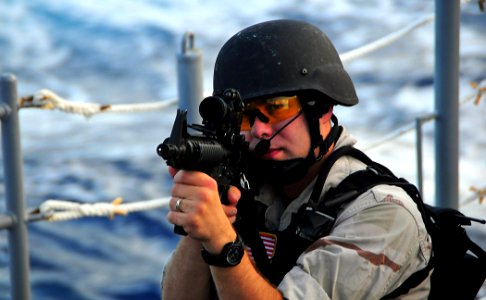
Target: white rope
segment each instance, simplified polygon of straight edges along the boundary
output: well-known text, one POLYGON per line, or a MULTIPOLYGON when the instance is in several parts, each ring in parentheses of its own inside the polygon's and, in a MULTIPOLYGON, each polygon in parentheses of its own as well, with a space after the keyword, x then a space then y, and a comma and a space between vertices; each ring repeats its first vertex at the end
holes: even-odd
POLYGON ((339 56, 344 63, 348 62, 384 47, 392 43, 401 38, 407 34, 418 28, 427 24, 434 20, 435 16, 432 14, 416 21, 400 30, 396 31, 373 42, 361 47, 354 50, 349 51, 339 56))
POLYGON ((401 136, 413 130, 415 127, 414 125, 410 123, 405 125, 390 133, 386 135, 380 139, 368 145, 363 147, 362 150, 365 151, 375 148, 392 140, 396 139, 401 136))
MULTIPOLYGON (((363 148, 364 151, 369 150, 375 148, 392 140, 394 140, 403 135, 415 129, 415 125, 413 123, 409 123, 386 135, 382 138, 364 147, 363 148)), ((420 118, 424 123, 432 120, 435 119, 436 115, 434 114, 429 114, 431 115, 427 115, 420 118)))
POLYGON ((34 95, 23 97, 19 100, 19 108, 36 108, 52 110, 56 109, 64 112, 78 114, 90 117, 98 113, 111 112, 116 112, 120 113, 129 112, 136 112, 160 110, 177 103, 177 99, 172 99, 156 102, 130 104, 102 105, 97 103, 75 102, 69 101, 61 97, 52 91, 47 89, 42 89, 34 94, 34 95))
MULTIPOLYGON (((32 217, 31 220, 46 220, 50 222, 54 222, 65 221, 87 217, 106 217, 113 218, 117 215, 127 215, 130 213, 161 208, 169 206, 170 197, 167 197, 150 200, 140 201, 122 204, 122 198, 117 198, 110 203, 105 202, 91 203, 81 203, 63 200, 50 199, 41 204, 37 212, 41 215, 36 218, 32 217)), ((475 193, 463 201, 462 200, 461 206, 467 205, 478 199, 482 203, 485 196, 486 188, 481 189, 471 188, 471 191, 475 193)))
MULTIPOLYGON (((168 206, 170 197, 122 204, 121 198, 116 199, 110 203, 79 203, 62 200, 47 200, 39 207, 40 219, 51 221, 63 221, 85 217, 93 216, 100 217, 104 216, 112 218, 117 215, 127 215, 128 213, 145 210, 150 210, 168 206)), ((407 133, 415 128, 411 123, 400 128, 368 146, 362 149, 369 150, 407 133)), ((462 105, 474 99, 476 106, 486 90, 486 80, 482 80, 481 82, 472 84, 475 92, 467 96, 459 103, 462 105)), ((466 205, 479 198, 482 203, 484 196, 484 189, 475 191, 479 194, 474 195, 462 202, 462 205, 466 205)), ((431 114, 420 117, 423 123, 433 120, 437 116, 434 114, 431 114)))
POLYGON ((45 201, 39 208, 39 212, 43 219, 51 222, 58 221, 63 221, 87 217, 107 217, 112 218, 118 215, 126 215, 132 212, 136 212, 146 210, 151 210, 168 206, 169 204, 170 197, 156 199, 122 204, 121 198, 116 199, 110 203, 103 202, 95 203, 79 203, 62 200, 55 200, 53 199, 45 201))

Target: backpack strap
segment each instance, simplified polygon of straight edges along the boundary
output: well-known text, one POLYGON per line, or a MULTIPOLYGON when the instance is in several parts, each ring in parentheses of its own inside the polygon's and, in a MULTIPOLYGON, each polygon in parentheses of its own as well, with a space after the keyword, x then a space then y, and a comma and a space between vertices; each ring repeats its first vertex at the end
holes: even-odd
POLYGON ((270 262, 268 259, 264 245, 260 237, 258 229, 260 220, 254 217, 256 215, 257 217, 261 215, 260 211, 266 209, 257 202, 253 200, 255 196, 253 191, 246 191, 242 192, 242 199, 237 203, 238 213, 237 218, 233 225, 237 231, 242 237, 246 245, 250 245, 252 250, 252 255, 260 271, 264 274, 270 274, 270 262))
POLYGON ((361 194, 376 185, 387 183, 406 186, 409 183, 405 180, 400 180, 395 177, 391 171, 382 165, 375 162, 361 151, 351 146, 344 146, 334 150, 325 160, 316 181, 309 201, 306 205, 302 207, 298 214, 299 218, 297 233, 300 237, 313 241, 323 236, 328 235, 334 223, 340 209, 346 204, 357 198, 361 194), (337 187, 333 188, 326 192, 325 199, 320 199, 321 194, 326 180, 333 165, 341 156, 351 156, 361 161, 367 165, 367 169, 353 173, 344 179, 337 187))
POLYGON ((351 146, 343 146, 332 151, 330 155, 326 158, 322 167, 321 168, 310 198, 311 205, 317 205, 320 201, 320 196, 325 182, 332 167, 337 160, 343 156, 350 155, 357 158, 362 161, 367 165, 373 162, 364 153, 357 149, 351 146))
POLYGON ((338 159, 351 153, 365 159, 367 158, 360 155, 362 152, 350 146, 343 146, 332 151, 330 155, 325 159, 322 165, 313 188, 310 198, 307 204, 300 209, 296 216, 297 220, 297 225, 296 232, 299 237, 309 241, 314 241, 320 237, 327 235, 330 231, 335 221, 338 210, 343 204, 353 199, 359 195, 358 191, 352 190, 341 198, 335 198, 327 197, 323 201, 320 198, 325 182, 333 165, 338 159), (333 199, 328 202, 327 199, 333 199))

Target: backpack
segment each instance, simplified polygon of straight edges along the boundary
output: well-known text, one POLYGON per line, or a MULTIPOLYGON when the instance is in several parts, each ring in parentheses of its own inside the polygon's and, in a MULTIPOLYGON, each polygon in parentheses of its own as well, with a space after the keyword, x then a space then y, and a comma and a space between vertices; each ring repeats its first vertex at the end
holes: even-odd
POLYGON ((355 199, 361 194, 377 185, 384 184, 398 186, 405 190, 417 205, 427 230, 432 239, 433 249, 433 256, 426 268, 415 273, 411 276, 399 287, 383 299, 391 299, 406 293, 412 288, 420 284, 429 274, 433 270, 431 277, 431 291, 428 299, 474 299, 486 278, 486 252, 469 238, 464 227, 471 225, 471 220, 485 224, 486 221, 468 217, 455 209, 435 207, 424 203, 419 192, 415 186, 404 179, 396 177, 391 171, 382 165, 372 160, 361 151, 351 146, 344 146, 333 151, 326 161, 318 177, 309 204, 301 214, 298 230, 299 236, 309 240, 315 240, 329 233, 341 208, 355 199), (324 201, 317 201, 328 174, 332 166, 341 156, 351 156, 361 161, 367 165, 366 169, 353 173, 346 178, 336 187, 329 190, 326 194, 324 201))

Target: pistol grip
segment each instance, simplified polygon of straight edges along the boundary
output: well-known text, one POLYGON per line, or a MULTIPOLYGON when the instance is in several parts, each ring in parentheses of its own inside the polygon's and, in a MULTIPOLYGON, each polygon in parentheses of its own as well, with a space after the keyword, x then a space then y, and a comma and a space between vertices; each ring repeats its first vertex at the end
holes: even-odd
POLYGON ((187 231, 186 233, 182 226, 175 225, 174 228, 174 233, 179 235, 186 236, 187 236, 187 231))

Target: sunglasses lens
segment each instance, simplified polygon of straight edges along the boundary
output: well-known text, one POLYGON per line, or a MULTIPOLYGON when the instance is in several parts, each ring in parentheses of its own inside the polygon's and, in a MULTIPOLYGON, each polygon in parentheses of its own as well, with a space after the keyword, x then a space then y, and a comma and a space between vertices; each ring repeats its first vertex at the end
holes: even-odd
POLYGON ((241 127, 241 131, 249 131, 251 128, 250 120, 248 116, 244 115, 242 120, 241 127))
POLYGON ((274 124, 296 115, 301 109, 301 107, 297 96, 293 96, 289 97, 278 97, 267 99, 253 101, 247 104, 245 108, 241 128, 242 131, 246 131, 250 130, 256 118, 262 121, 270 124, 274 124))

